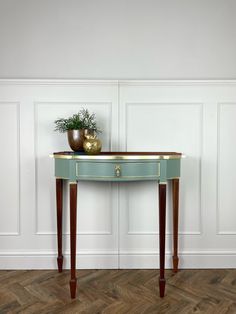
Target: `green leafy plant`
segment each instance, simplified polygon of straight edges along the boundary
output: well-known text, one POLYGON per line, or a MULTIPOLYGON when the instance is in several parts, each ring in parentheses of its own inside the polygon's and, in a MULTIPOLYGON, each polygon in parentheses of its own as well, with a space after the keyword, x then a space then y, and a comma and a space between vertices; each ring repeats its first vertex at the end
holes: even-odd
POLYGON ((101 131, 98 127, 97 125, 95 113, 90 114, 88 110, 83 108, 77 113, 67 118, 60 118, 54 121, 55 125, 55 131, 58 131, 63 133, 69 130, 88 129, 93 130, 96 134, 101 133, 101 131))

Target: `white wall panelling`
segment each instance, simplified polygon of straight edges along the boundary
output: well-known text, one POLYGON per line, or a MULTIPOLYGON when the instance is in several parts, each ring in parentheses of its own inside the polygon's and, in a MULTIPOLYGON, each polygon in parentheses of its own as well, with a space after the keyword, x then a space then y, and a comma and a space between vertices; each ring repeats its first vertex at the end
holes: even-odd
POLYGON ((236 151, 235 146, 233 141, 236 130, 236 125, 235 121, 236 113, 236 102, 234 103, 219 103, 218 108, 218 196, 217 219, 217 230, 219 235, 231 235, 236 235, 236 213, 235 209, 236 199, 236 194, 234 190, 234 186, 236 181, 236 172, 234 172, 234 162, 236 159, 236 151), (228 219, 229 216, 232 219, 228 219))
MULTIPOLYGON (((2 216, 0 233, 7 233, 18 232, 17 224, 18 202, 17 188, 18 184, 18 136, 20 136, 20 156, 21 164, 20 168, 21 178, 20 190, 21 208, 21 234, 13 239, 9 236, 2 236, 0 250, 2 254, 0 260, 0 268, 13 267, 29 267, 30 262, 21 263, 23 256, 31 256, 32 262, 31 267, 56 267, 55 259, 47 265, 42 261, 55 252, 56 242, 55 180, 53 176, 53 160, 48 157, 55 150, 69 150, 66 135, 54 132, 54 120, 59 117, 68 116, 84 107, 95 112, 100 125, 103 130, 101 137, 104 150, 118 150, 118 89, 117 82, 47 81, 1 81, 0 86, 0 110, 2 144, 6 138, 1 157, 1 170, 5 179, 1 181, 3 193, 1 193, 1 209, 5 212, 2 216), (15 102, 20 103, 20 119, 21 133, 17 129, 18 127, 15 102), (19 264, 10 261, 13 259, 18 260, 19 264), (37 263, 35 256, 40 257, 37 263)), ((108 257, 102 266, 107 267, 118 267, 118 188, 117 184, 106 183, 84 182, 79 184, 78 193, 78 240, 81 256, 87 257, 84 265, 94 265, 90 267, 101 267, 104 256, 108 257)), ((69 240, 68 197, 64 198, 64 240, 63 245, 64 251, 69 252, 69 240)), ((67 183, 64 189, 68 189, 67 183)))
MULTIPOLYGON (((180 195, 180 267, 231 267, 236 264, 236 228, 234 183, 236 178, 234 173, 235 147, 234 142, 236 111, 236 81, 93 81, 71 80, 0 80, 0 122, 2 150, 0 167, 2 176, 0 199, 1 216, 0 227, 0 268, 56 268, 56 238, 55 181, 53 177, 53 160, 48 157, 51 152, 68 149, 66 136, 55 132, 53 121, 58 117, 70 115, 84 106, 95 112, 103 131, 102 138, 103 150, 156 151, 183 151, 187 158, 183 159, 180 195)), ((78 185, 78 268, 113 268, 158 267, 158 201, 157 184, 152 182, 124 183, 120 184, 83 182, 78 185)), ((167 266, 171 266, 172 208, 170 194, 167 200, 167 266)), ((64 197, 64 248, 66 259, 65 266, 69 267, 69 240, 68 197, 64 197)), ((68 185, 64 183, 64 189, 68 191, 68 185)), ((171 193, 171 185, 167 187, 171 193)))
MULTIPOLYGON (((57 151, 60 144, 65 146, 65 136, 54 132, 54 127, 52 123, 56 118, 71 115, 85 105, 82 103, 55 102, 51 103, 35 103, 35 125, 36 129, 35 136, 36 168, 36 190, 37 194, 36 207, 36 230, 37 234, 52 234, 52 229, 54 234, 56 230, 56 222, 54 218, 55 198, 55 192, 53 193, 55 185, 55 181, 53 177, 53 170, 52 163, 47 156, 53 151, 57 151), (50 182, 51 186, 48 190, 48 182, 50 182), (53 142, 56 134, 57 140, 53 142)), ((90 235, 103 234, 110 234, 112 227, 111 211, 112 205, 112 198, 111 183, 105 183, 101 184, 84 182, 79 184, 78 196, 80 208, 86 208, 86 211, 78 211, 78 233, 90 235)), ((102 136, 103 150, 111 150, 112 103, 94 103, 86 102, 86 108, 93 112, 96 112, 97 119, 100 121, 101 127, 104 131, 102 136)), ((65 213, 69 214, 68 205, 68 199, 65 200, 65 213)), ((67 223, 66 232, 68 235, 69 225, 68 215, 64 217, 67 223)))
POLYGON ((0 174, 1 172, 0 192, 1 215, 0 224, 0 235, 19 235, 20 229, 20 154, 19 150, 20 144, 20 132, 19 123, 20 119, 19 112, 19 103, 15 102, 0 102, 0 141, 2 146, 1 153, 0 174), (11 156, 9 161, 9 155, 11 156))

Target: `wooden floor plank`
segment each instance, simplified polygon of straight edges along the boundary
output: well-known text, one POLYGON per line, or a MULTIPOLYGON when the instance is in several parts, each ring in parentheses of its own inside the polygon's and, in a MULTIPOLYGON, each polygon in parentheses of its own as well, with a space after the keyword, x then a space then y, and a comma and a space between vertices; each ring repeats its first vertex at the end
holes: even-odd
POLYGON ((59 272, 50 270, 28 271, 0 271, 0 314, 30 313, 39 314, 55 313, 70 314, 78 313, 91 314, 99 313, 104 314, 153 314, 171 313, 184 314, 236 314, 236 269, 208 269, 206 270, 180 270, 177 274, 173 274, 171 270, 166 271, 166 295, 163 299, 159 297, 158 278, 159 274, 158 270, 77 270, 78 284, 78 292, 76 300, 71 300, 68 282, 69 282, 70 271, 59 272))

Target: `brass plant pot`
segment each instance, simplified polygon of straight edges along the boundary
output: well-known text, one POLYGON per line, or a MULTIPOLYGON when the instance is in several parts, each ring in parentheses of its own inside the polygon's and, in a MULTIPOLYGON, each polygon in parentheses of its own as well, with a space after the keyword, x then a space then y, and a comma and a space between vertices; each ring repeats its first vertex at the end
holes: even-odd
POLYGON ((86 138, 83 145, 85 152, 90 155, 95 155, 100 153, 102 148, 102 143, 96 136, 95 132, 92 130, 85 130, 85 138, 86 138))
POLYGON ((80 129, 78 130, 68 130, 67 133, 68 141, 69 145, 73 151, 77 152, 82 151, 83 151, 83 145, 85 138, 85 131, 84 129, 80 129))

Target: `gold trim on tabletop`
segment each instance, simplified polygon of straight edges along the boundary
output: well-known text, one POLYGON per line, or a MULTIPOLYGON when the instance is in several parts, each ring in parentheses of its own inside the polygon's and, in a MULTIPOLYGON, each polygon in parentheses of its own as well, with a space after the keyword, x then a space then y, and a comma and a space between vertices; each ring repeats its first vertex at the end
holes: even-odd
POLYGON ((181 159, 181 155, 145 155, 147 156, 141 155, 129 155, 131 156, 123 155, 114 155, 110 156, 102 155, 58 155, 60 154, 52 156, 56 159, 70 159, 74 160, 78 159, 85 160, 158 160, 162 159, 166 160, 173 159, 181 159))

